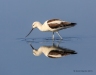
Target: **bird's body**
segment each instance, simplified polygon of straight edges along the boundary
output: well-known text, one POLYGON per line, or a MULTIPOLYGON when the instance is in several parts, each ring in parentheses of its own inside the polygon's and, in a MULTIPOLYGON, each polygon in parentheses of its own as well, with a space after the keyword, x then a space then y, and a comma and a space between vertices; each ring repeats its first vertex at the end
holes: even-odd
POLYGON ((53 40, 54 38, 54 32, 56 32, 59 36, 61 38, 62 40, 62 38, 58 32, 60 30, 72 27, 76 25, 76 23, 66 22, 68 21, 63 21, 59 19, 53 19, 45 21, 42 25, 41 23, 37 21, 32 24, 32 29, 28 35, 26 37, 32 32, 33 28, 37 28, 41 31, 48 31, 53 32, 53 40))
POLYGON ((38 49, 37 50, 33 48, 33 47, 30 43, 31 48, 32 46, 33 52, 33 53, 35 56, 39 56, 43 53, 46 57, 53 58, 58 58, 68 55, 72 54, 76 54, 78 53, 73 50, 66 48, 59 47, 53 46, 42 46, 38 49))

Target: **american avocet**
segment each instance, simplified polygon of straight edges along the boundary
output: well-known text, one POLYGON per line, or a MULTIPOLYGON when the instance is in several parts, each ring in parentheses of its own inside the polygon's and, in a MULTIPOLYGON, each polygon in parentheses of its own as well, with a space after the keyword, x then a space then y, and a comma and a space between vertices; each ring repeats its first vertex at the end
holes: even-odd
POLYGON ((54 46, 42 46, 38 49, 34 49, 34 48, 31 43, 30 45, 33 50, 33 54, 36 56, 40 56, 42 53, 46 56, 50 58, 58 58, 72 54, 77 54, 75 51, 67 48, 58 47, 54 46))
POLYGON ((60 20, 61 19, 53 19, 45 21, 43 25, 39 22, 37 21, 32 24, 32 28, 30 32, 28 33, 26 37, 31 33, 34 28, 37 28, 41 31, 48 31, 53 32, 52 40, 53 38, 54 40, 54 32, 56 32, 59 36, 62 40, 63 39, 60 35, 58 31, 64 29, 72 27, 76 25, 76 23, 69 22, 60 20))

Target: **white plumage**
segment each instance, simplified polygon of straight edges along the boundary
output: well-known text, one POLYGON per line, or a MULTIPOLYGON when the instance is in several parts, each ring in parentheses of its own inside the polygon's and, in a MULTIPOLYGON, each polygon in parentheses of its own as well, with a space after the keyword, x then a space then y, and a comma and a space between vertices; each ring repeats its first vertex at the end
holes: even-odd
POLYGON ((34 28, 37 28, 41 31, 48 31, 53 32, 52 40, 53 38, 54 40, 54 32, 55 32, 59 35, 60 39, 63 39, 60 35, 58 31, 64 29, 72 27, 76 25, 76 23, 69 22, 60 20, 61 19, 50 19, 52 20, 48 20, 43 23, 43 25, 39 22, 37 21, 32 24, 32 29, 31 30, 26 37, 31 33, 34 28))
POLYGON ((65 48, 54 46, 42 46, 38 49, 34 49, 34 48, 30 43, 31 48, 33 49, 33 53, 35 56, 39 56, 43 53, 46 57, 53 58, 60 58, 60 57, 72 54, 77 54, 75 51, 67 48, 65 48))

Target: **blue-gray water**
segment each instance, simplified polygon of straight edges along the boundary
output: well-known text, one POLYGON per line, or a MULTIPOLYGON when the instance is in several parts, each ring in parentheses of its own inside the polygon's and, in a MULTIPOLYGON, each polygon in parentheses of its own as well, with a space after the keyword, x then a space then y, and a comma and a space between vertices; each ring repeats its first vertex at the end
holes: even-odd
MULTIPOLYGON (((96 4, 96 0, 88 0, 90 1, 82 0, 71 0, 73 1, 65 0, 57 0, 59 1, 53 0, 52 1, 42 0, 43 1, 37 0, 0 0, 0 75, 48 75, 54 74, 55 75, 68 75, 72 74, 77 75, 95 75, 96 73, 96 48, 95 50, 96 44, 96 20, 96 8, 95 10, 96 4), (77 24, 75 27, 60 31, 60 33, 64 40, 62 40, 59 44, 60 47, 71 49, 77 52, 77 54, 73 55, 63 56, 65 57, 55 59, 44 56, 44 54, 43 54, 39 56, 34 56, 31 48, 29 44, 30 43, 37 49, 44 45, 48 46, 52 46, 53 42, 51 39, 52 33, 48 32, 41 32, 37 29, 35 29, 25 40, 25 37, 31 29, 31 26, 32 22, 36 21, 40 21, 42 24, 45 20, 49 19, 53 19, 51 18, 60 18, 60 19, 72 22, 76 22, 77 24)), ((54 43, 57 44, 58 44, 59 40, 55 40, 54 43)), ((57 34, 55 34, 55 38, 59 38, 57 34)))

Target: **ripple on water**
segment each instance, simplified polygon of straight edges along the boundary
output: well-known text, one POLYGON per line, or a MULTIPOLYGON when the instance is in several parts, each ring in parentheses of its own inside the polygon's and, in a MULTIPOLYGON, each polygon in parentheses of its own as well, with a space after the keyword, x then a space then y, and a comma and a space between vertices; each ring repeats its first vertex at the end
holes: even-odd
POLYGON ((58 41, 62 41, 62 43, 69 41, 69 42, 72 41, 77 41, 81 39, 80 37, 63 37, 63 40, 59 40, 61 39, 58 37, 55 38, 55 40, 51 40, 53 39, 50 37, 47 37, 43 38, 18 38, 17 40, 29 42, 36 43, 49 43, 53 41, 57 41, 58 43, 58 41))

